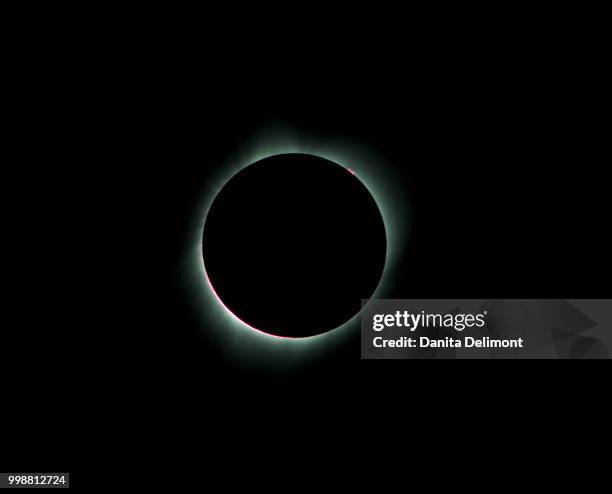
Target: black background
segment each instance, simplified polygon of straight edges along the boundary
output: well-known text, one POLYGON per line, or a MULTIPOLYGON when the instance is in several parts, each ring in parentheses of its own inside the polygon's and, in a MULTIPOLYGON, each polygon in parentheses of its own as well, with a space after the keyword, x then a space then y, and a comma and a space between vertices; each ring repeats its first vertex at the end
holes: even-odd
MULTIPOLYGON (((401 298, 543 298, 610 297, 607 178, 601 145, 604 134, 597 91, 599 64, 567 49, 452 53, 453 43, 431 51, 428 38, 409 49, 368 48, 349 39, 323 59, 311 48, 278 61, 263 49, 250 54, 247 42, 234 53, 217 55, 214 43, 209 51, 157 50, 147 40, 148 56, 135 47, 113 60, 113 70, 94 72, 70 115, 49 88, 31 109, 50 117, 36 121, 46 136, 37 160, 28 160, 25 173, 52 156, 54 168, 45 169, 23 197, 44 197, 46 209, 31 208, 21 229, 36 225, 35 242, 18 242, 40 265, 54 265, 54 273, 35 285, 36 307, 28 297, 18 326, 11 326, 3 362, 12 395, 21 399, 5 406, 15 411, 15 431, 70 430, 71 442, 77 429, 104 433, 120 423, 121 444, 138 434, 138 446, 198 428, 192 424, 217 425, 222 417, 252 423, 261 418, 283 425, 338 414, 333 405, 349 394, 364 401, 403 396, 407 385, 449 393, 443 369, 418 376, 402 362, 360 362, 358 336, 322 361, 282 375, 239 367, 226 360, 216 346, 209 345, 177 278, 191 216, 206 177, 224 166, 225 159, 264 125, 281 123, 296 129, 364 143, 396 165, 412 207, 410 235, 390 297, 401 298), (86 278, 70 285, 80 294, 58 298, 69 260, 86 278), (93 197, 99 217, 84 213, 80 206, 93 197), (53 179, 75 194, 69 197, 48 186, 53 179), (67 133, 57 126, 64 118, 81 131, 67 133), (50 392, 44 406, 32 389, 50 392), (92 246, 105 247, 94 255, 92 246)), ((568 384, 549 371, 534 377, 548 393, 568 384)), ((39 455, 61 459, 73 456, 64 446, 50 443, 39 455)), ((482 372, 463 371, 461 392, 478 385, 482 372)), ((29 294, 41 271, 13 286, 14 291, 29 294)), ((496 383, 499 390, 509 389, 511 379, 496 383)), ((96 443, 96 437, 87 437, 85 447, 96 443)), ((23 442, 26 460, 33 451, 23 442)))

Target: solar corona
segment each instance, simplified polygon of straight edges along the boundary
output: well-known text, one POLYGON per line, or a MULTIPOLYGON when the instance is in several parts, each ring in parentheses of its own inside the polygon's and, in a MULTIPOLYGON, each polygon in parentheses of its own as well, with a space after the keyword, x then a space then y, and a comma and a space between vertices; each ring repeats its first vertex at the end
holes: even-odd
POLYGON ((401 182, 395 179, 394 167, 372 148, 360 143, 311 134, 282 125, 263 129, 222 158, 210 163, 205 155, 200 194, 196 197, 185 238, 183 261, 176 274, 204 338, 219 349, 224 357, 237 365, 274 371, 291 369, 316 361, 358 334, 362 300, 383 297, 389 293, 410 227, 409 201, 401 182))

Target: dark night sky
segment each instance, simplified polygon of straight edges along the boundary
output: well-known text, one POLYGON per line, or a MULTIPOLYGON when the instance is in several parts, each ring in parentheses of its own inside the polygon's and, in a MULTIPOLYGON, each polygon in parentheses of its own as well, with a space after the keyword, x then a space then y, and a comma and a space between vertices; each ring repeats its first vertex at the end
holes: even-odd
MULTIPOLYGON (((610 298, 609 184, 601 144, 607 140, 599 86, 605 66, 596 52, 545 36, 542 46, 517 47, 515 30, 486 54, 490 32, 464 49, 454 38, 436 43, 435 29, 419 34, 409 26, 388 27, 386 20, 368 18, 386 33, 354 26, 335 43, 310 25, 300 48, 283 55, 278 48, 291 33, 254 24, 255 32, 240 38, 226 24, 218 36, 196 16, 197 27, 185 29, 181 18, 175 36, 164 23, 150 22, 156 36, 141 36, 136 27, 147 25, 140 14, 127 30, 135 37, 110 48, 115 31, 107 31, 87 53, 73 54, 82 37, 67 36, 67 46, 55 49, 51 37, 36 42, 24 57, 14 48, 31 37, 24 29, 9 49, 21 64, 14 74, 24 94, 6 92, 19 109, 10 126, 22 135, 16 164, 5 169, 21 176, 5 180, 7 223, 16 227, 5 239, 26 257, 6 257, 17 272, 5 310, 17 312, 3 326, 2 370, 5 382, 6 435, 13 431, 24 452, 6 442, 6 451, 20 464, 14 471, 50 471, 49 466, 32 467, 31 456, 55 459, 58 472, 70 457, 81 467, 99 468, 87 453, 93 449, 107 460, 123 453, 136 457, 126 443, 133 439, 138 447, 176 437, 191 439, 200 428, 228 433, 240 424, 260 437, 242 437, 239 444, 264 444, 271 428, 289 432, 297 444, 318 426, 311 419, 322 418, 335 429, 319 449, 341 432, 361 438, 346 418, 389 399, 394 412, 410 414, 425 403, 419 392, 441 396, 445 422, 476 395, 486 396, 487 408, 478 409, 478 418, 517 406, 510 390, 525 395, 525 380, 544 398, 553 393, 583 404, 586 383, 554 370, 517 377, 516 372, 496 372, 494 386, 483 387, 483 370, 448 371, 447 363, 435 362, 438 373, 411 367, 412 362, 360 361, 358 333, 320 360, 283 374, 237 365, 210 339, 187 299, 177 273, 184 267, 185 247, 204 183, 223 172, 228 159, 261 129, 273 125, 363 144, 394 166, 394 183, 410 197, 411 233, 387 294, 388 298, 610 298), (116 437, 110 454, 103 453, 95 434, 116 437), (67 275, 70 266, 79 272, 76 280, 67 275), (270 43, 254 43, 268 33, 270 43), (237 44, 230 54, 229 38, 237 44)), ((390 437, 409 423, 386 421, 390 437)), ((231 465, 237 454, 251 461, 230 439, 231 465)), ((533 421, 549 422, 529 409, 533 421)))

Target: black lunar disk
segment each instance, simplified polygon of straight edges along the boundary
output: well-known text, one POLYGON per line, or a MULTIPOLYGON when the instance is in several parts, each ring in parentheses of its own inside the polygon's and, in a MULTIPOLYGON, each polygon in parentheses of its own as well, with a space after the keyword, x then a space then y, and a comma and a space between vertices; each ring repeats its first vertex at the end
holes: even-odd
POLYGON ((263 159, 243 169, 227 182, 214 200, 206 217, 203 238, 203 252, 205 269, 210 284, 225 307, 246 324, 265 333, 287 337, 303 337, 324 333, 341 325, 361 310, 361 298, 370 298, 382 276, 386 255, 386 235, 383 220, 377 204, 365 186, 350 170, 324 158, 303 154, 280 154, 263 159))

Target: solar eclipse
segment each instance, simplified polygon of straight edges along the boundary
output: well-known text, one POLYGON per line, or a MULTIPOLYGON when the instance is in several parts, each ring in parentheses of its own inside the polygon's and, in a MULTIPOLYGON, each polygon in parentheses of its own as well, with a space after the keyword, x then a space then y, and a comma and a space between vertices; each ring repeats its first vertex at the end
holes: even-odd
POLYGON ((211 288, 225 308, 248 327, 270 335, 291 338, 301 338, 325 333, 345 323, 359 312, 362 300, 372 296, 382 276, 387 252, 387 237, 381 212, 370 192, 351 168, 318 156, 299 153, 285 153, 267 157, 249 165, 230 178, 214 198, 206 216, 202 239, 202 253, 205 273, 211 288))

